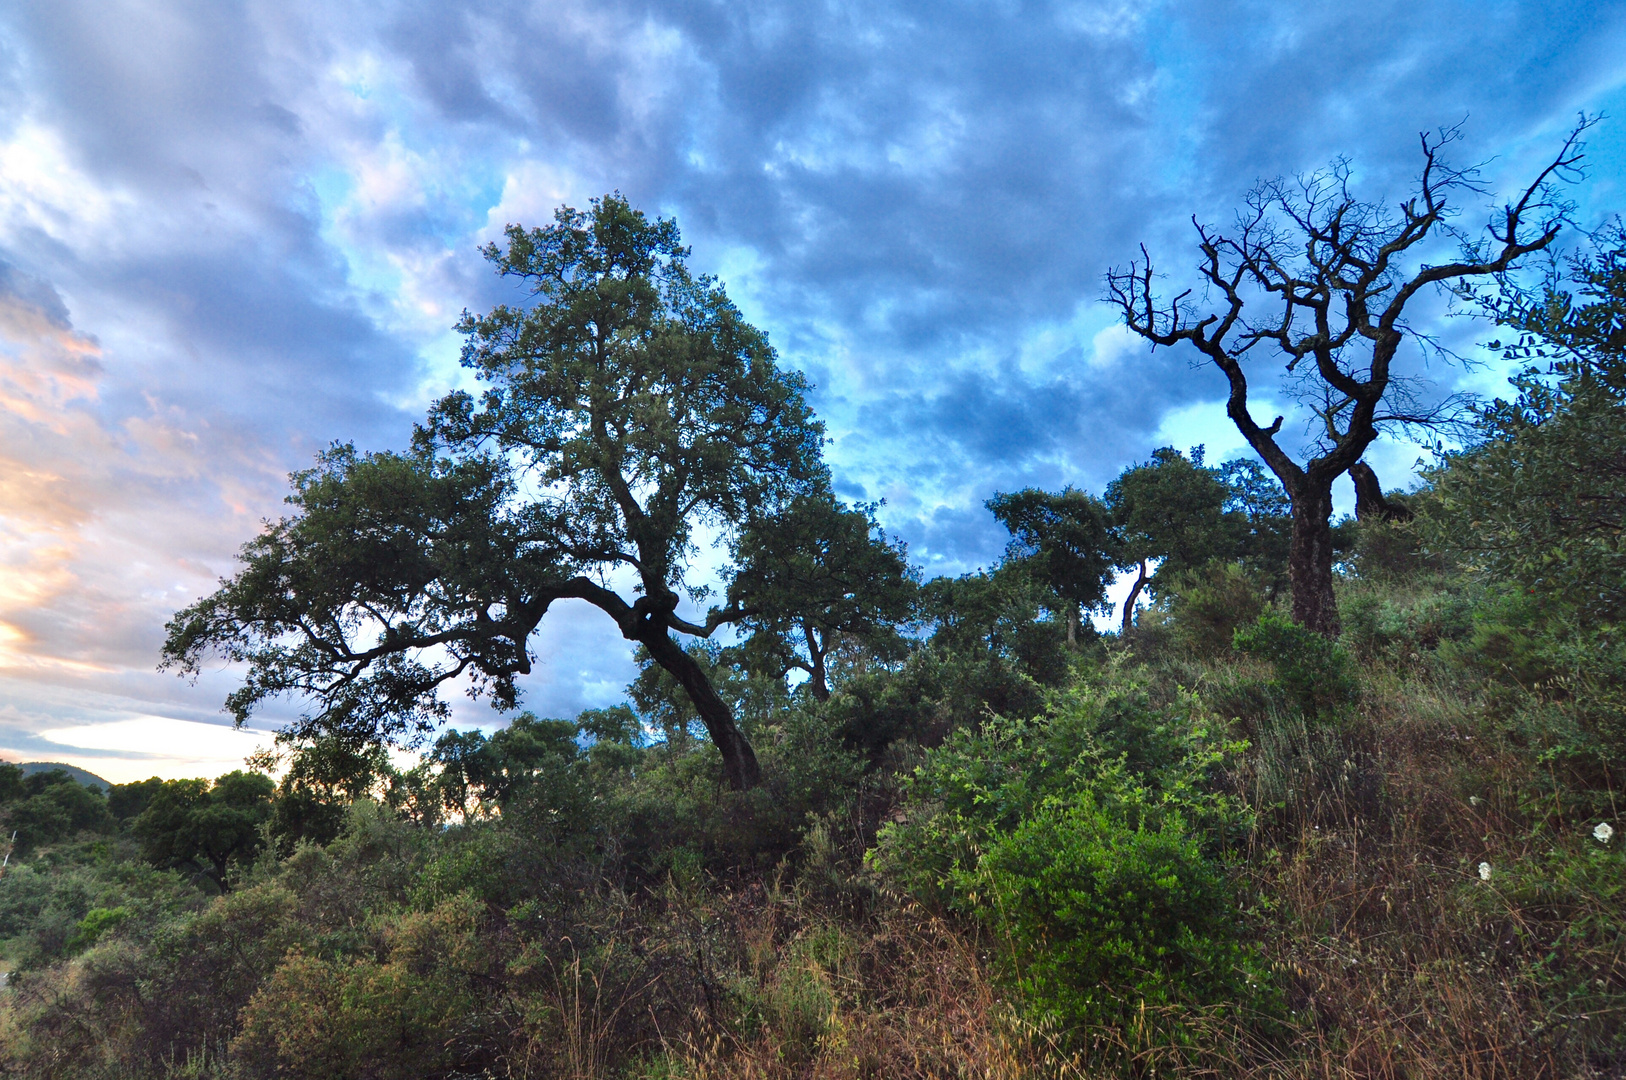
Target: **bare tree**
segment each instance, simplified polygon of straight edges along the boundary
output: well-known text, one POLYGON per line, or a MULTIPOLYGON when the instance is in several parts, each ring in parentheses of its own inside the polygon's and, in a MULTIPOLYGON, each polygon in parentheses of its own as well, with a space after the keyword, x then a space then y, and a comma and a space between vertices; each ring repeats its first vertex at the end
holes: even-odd
POLYGON ((1119 308, 1129 329, 1156 345, 1190 344, 1225 374, 1230 385, 1227 413, 1253 449, 1280 480, 1291 500, 1293 527, 1289 566, 1294 621, 1328 636, 1337 635, 1340 621, 1333 592, 1332 485, 1387 427, 1435 426, 1450 419, 1453 401, 1425 408, 1419 392, 1391 370, 1398 352, 1408 337, 1424 350, 1438 347, 1404 320, 1408 306, 1426 286, 1460 287, 1470 280, 1496 277, 1554 241, 1568 209, 1554 187, 1579 178, 1583 149, 1580 137, 1595 120, 1583 117, 1555 156, 1514 201, 1496 210, 1482 235, 1470 237, 1453 226, 1453 196, 1484 193, 1475 169, 1454 169, 1440 159, 1440 150, 1460 136, 1456 128, 1420 135, 1423 165, 1414 194, 1395 209, 1354 198, 1345 160, 1313 176, 1262 183, 1252 191, 1230 234, 1197 222, 1205 305, 1189 289, 1169 299, 1159 295, 1149 254, 1107 274, 1107 300, 1119 308), (1262 350, 1280 359, 1315 416, 1316 435, 1301 466, 1279 442, 1284 417, 1262 426, 1249 413, 1247 361, 1262 350), (1455 258, 1433 265, 1425 260, 1438 240, 1453 245, 1455 258))

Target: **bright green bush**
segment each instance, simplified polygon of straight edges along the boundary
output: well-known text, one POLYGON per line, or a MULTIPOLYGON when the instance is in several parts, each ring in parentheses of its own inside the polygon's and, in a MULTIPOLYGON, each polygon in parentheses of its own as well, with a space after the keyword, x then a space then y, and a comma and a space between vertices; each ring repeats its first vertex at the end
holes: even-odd
POLYGON ((1212 735, 1212 719, 1194 694, 1160 705, 1132 678, 1109 671, 1107 685, 1080 687, 1057 696, 1048 715, 1034 720, 992 720, 980 730, 961 729, 933 751, 906 784, 904 818, 883 827, 869 863, 891 887, 984 923, 1006 944, 1005 969, 1035 1010, 1069 1025, 1103 1022, 1146 1004, 1234 1002, 1260 976, 1247 948, 1223 858, 1226 847, 1248 830, 1249 815, 1226 789, 1230 758, 1242 747, 1212 735))
POLYGON ((1015 946, 1009 960, 1016 983, 1038 1009, 1068 1026, 1107 1022, 1148 1006, 1211 1004, 1244 1000, 1259 993, 1263 970, 1238 935, 1235 899, 1222 864, 1205 853, 1198 837, 1176 811, 1140 815, 1103 807, 1087 791, 1071 799, 1052 799, 989 847, 975 872, 961 875, 958 884, 1000 936, 1015 946))
POLYGON ((132 913, 128 908, 121 906, 112 908, 93 908, 79 921, 66 943, 66 948, 70 951, 80 951, 93 945, 104 935, 128 919, 132 913))

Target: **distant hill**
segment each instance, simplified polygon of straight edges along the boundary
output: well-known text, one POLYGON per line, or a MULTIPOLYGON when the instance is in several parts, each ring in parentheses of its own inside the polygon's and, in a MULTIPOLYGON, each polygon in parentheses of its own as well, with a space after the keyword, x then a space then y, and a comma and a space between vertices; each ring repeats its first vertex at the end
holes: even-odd
POLYGON ((53 762, 22 762, 16 763, 25 776, 59 769, 67 772, 80 784, 100 786, 104 791, 109 791, 113 785, 108 781, 82 768, 65 763, 53 762))

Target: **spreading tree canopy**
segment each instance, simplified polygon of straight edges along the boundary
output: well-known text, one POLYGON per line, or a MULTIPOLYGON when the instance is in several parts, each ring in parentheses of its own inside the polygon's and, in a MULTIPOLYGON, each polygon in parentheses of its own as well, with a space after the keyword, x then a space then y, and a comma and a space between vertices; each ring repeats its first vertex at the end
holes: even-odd
POLYGON ((263 774, 238 770, 217 779, 213 784, 203 779, 163 780, 131 827, 134 834, 142 841, 144 857, 156 865, 174 867, 194 865, 224 892, 228 887, 229 864, 251 860, 263 843, 262 827, 272 814, 273 782, 263 774))
POLYGON ((1249 526, 1241 513, 1225 510, 1234 493, 1214 471, 1202 466, 1200 450, 1194 452, 1195 461, 1169 446, 1154 451, 1149 461, 1128 468, 1107 487, 1106 498, 1119 540, 1120 565, 1136 568, 1137 576, 1123 606, 1122 629, 1128 631, 1139 595, 1151 579, 1148 562, 1159 559, 1155 578, 1165 582, 1172 575, 1198 568, 1213 559, 1237 556, 1249 526))
POLYGON ((240 721, 273 694, 302 694, 316 706, 290 734, 420 742, 448 715, 437 688, 459 676, 506 708, 517 701, 516 677, 531 670, 530 636, 555 600, 577 599, 601 609, 683 687, 708 730, 732 787, 751 787, 760 779, 755 754, 702 668, 672 635, 709 635, 742 613, 714 606, 699 622, 678 615, 680 598, 705 599, 686 577, 703 538, 729 535, 741 522, 774 516, 800 496, 826 490, 821 428, 805 401, 805 380, 779 368, 765 336, 746 322, 715 280, 689 273, 675 221, 649 219, 620 196, 606 196, 585 212, 564 207, 545 228, 508 227, 505 247, 487 246, 486 258, 529 290, 531 302, 462 318, 463 361, 487 386, 479 397, 456 391, 434 404, 409 453, 360 455, 341 446, 295 480, 294 511, 244 548, 240 573, 170 622, 165 661, 191 672, 211 653, 247 664, 246 682, 228 703, 240 721))

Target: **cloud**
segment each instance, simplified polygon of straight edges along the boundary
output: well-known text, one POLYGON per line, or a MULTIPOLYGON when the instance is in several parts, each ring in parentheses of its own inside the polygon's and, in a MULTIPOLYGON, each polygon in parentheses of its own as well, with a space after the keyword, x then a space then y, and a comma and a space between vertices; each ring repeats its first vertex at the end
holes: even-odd
MULTIPOLYGON (((508 222, 543 223, 555 206, 619 189, 645 208, 679 217, 698 269, 718 272, 788 362, 811 375, 842 493, 888 500, 881 515, 935 571, 959 572, 996 559, 1005 538, 980 505, 996 490, 1071 483, 1095 489, 1162 442, 1224 444, 1223 381, 1176 350, 1145 351, 1097 303, 1102 272, 1147 247, 1178 282, 1194 259, 1190 218, 1224 222, 1254 179, 1309 170, 1347 153, 1366 194, 1392 198, 1416 171, 1416 131, 1467 119, 1460 161, 1483 160, 1493 189, 1529 172, 1579 110, 1614 101, 1626 79, 1626 11, 1599 4, 1381 0, 1361 7, 1188 0, 1151 5, 1080 0, 1022 5, 676 0, 313 3, 309 0, 56 0, 0 13, 0 658, 0 692, 22 711, 0 718, 0 746, 41 748, 40 731, 152 717, 198 722, 214 716, 232 673, 213 672, 195 688, 152 671, 165 617, 209 588, 262 518, 280 513, 285 474, 333 439, 399 446, 426 402, 468 378, 456 368, 456 314, 521 298, 477 254, 508 222)), ((528 706, 553 715, 608 701, 630 672, 625 645, 595 612, 559 610, 543 628, 528 706)), ((1616 191, 1625 135, 1599 128, 1597 192, 1616 191)), ((1260 398, 1288 398, 1261 369, 1260 398)), ((460 701, 459 722, 493 719, 460 701)), ((1408 450, 1379 450, 1396 470, 1408 450)))
POLYGON ((258 750, 271 747, 271 737, 266 733, 234 729, 228 725, 203 723, 160 716, 140 716, 127 719, 48 729, 39 733, 40 738, 56 747, 50 758, 81 766, 114 783, 127 783, 153 775, 214 777, 243 767, 244 759, 258 750))

